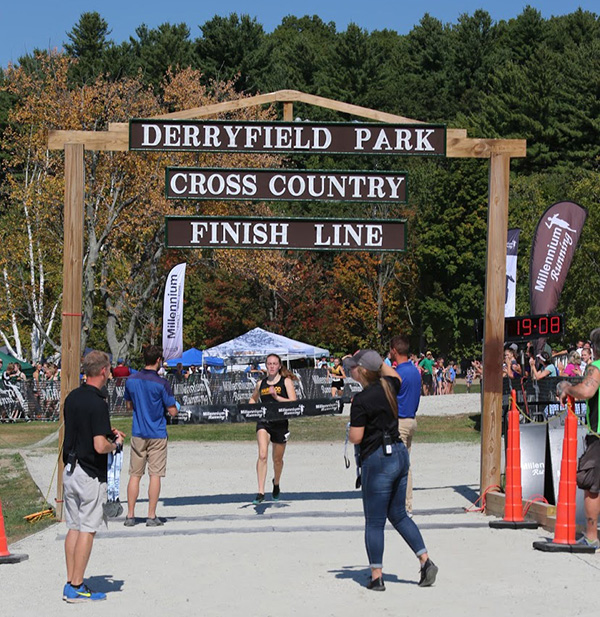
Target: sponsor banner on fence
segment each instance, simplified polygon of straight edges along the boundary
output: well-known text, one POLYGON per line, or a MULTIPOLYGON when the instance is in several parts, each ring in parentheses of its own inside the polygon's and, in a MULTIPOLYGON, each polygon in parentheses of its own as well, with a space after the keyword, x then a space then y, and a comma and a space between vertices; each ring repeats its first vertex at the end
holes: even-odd
MULTIPOLYGON (((192 375, 187 379, 177 380, 172 376, 168 376, 175 398, 181 406, 179 421, 196 423, 207 422, 229 422, 246 421, 237 408, 240 404, 246 406, 254 390, 258 380, 249 373, 235 372, 226 374, 204 375, 192 375)), ((60 381, 30 381, 7 385, 0 382, 0 413, 2 421, 23 420, 57 420, 59 416, 60 390, 60 381)), ((361 385, 351 379, 346 379, 342 399, 331 399, 331 381, 325 369, 294 369, 295 378, 294 385, 297 396, 305 407, 301 415, 317 415, 336 412, 327 411, 327 404, 337 406, 339 401, 348 402, 354 393, 361 390, 361 385)), ((126 377, 110 380, 107 385, 109 407, 111 415, 123 415, 128 414, 124 397, 126 377)), ((295 412, 288 410, 287 417, 292 417, 295 412)))
POLYGON ((253 422, 260 420, 278 420, 309 416, 329 415, 342 413, 343 403, 341 399, 301 399, 287 403, 242 404, 220 405, 182 405, 177 416, 177 423, 186 424, 253 422))

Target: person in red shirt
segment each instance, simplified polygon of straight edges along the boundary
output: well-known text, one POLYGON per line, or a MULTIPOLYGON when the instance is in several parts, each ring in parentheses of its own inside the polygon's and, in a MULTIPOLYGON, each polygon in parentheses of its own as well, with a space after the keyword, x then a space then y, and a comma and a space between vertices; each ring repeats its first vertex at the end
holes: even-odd
POLYGON ((116 379, 119 378, 130 377, 130 371, 129 367, 125 366, 123 359, 119 358, 117 362, 117 366, 112 370, 113 377, 116 379))

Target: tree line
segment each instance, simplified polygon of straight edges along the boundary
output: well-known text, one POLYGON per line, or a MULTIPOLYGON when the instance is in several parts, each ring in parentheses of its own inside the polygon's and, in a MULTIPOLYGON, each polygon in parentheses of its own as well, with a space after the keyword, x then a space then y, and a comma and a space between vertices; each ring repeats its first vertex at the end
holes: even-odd
MULTIPOLYGON (((446 25, 428 14, 405 36, 391 30, 369 32, 353 23, 343 31, 315 16, 287 16, 271 34, 248 15, 217 16, 199 26, 200 35, 193 38, 188 24, 165 24, 153 29, 141 24, 126 42, 113 43, 109 24, 97 13, 84 13, 66 36, 63 51, 34 51, 0 73, 0 228, 5 239, 0 257, 3 297, 0 307, 0 337, 16 354, 36 361, 60 349, 63 154, 47 150, 45 140, 49 128, 103 130, 113 123, 281 89, 294 89, 429 122, 467 129, 470 137, 527 138, 527 158, 512 160, 509 225, 522 228, 517 291, 517 314, 529 313, 528 260, 533 230, 546 206, 567 198, 587 207, 590 213, 558 309, 566 315, 568 341, 578 338, 600 323, 593 292, 600 289, 599 150, 600 23, 596 14, 580 11, 548 19, 529 6, 513 19, 496 22, 482 9, 446 25)), ((472 322, 483 316, 486 244, 488 169, 485 162, 474 160, 296 155, 292 156, 86 152, 86 170, 83 346, 108 347, 115 356, 135 358, 143 341, 160 339, 162 285, 169 266, 182 260, 189 261, 184 318, 184 345, 210 346, 258 325, 340 352, 365 346, 381 347, 399 329, 409 332, 417 347, 453 357, 476 355, 481 351, 472 322), (408 218, 408 251, 396 256, 359 253, 182 252, 163 248, 164 214, 212 214, 344 216, 363 218, 408 218), (163 198, 165 165, 407 170, 409 181, 409 204, 396 206, 308 203, 248 204, 168 202, 163 198)), ((300 119, 341 121, 351 119, 330 110, 297 104, 293 114, 300 119)), ((271 106, 222 116, 249 119, 281 119, 281 109, 271 106)))

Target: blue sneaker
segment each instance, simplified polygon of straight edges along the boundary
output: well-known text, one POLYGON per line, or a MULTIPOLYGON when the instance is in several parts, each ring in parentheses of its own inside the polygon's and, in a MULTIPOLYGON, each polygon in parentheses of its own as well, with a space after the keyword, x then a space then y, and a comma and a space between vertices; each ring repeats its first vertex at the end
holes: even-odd
POLYGON ((594 548, 597 553, 600 549, 600 541, 597 539, 593 540, 589 540, 585 535, 581 535, 583 536, 576 542, 576 544, 581 545, 588 547, 594 548))
POLYGON ((106 594, 99 592, 92 592, 83 582, 78 588, 70 584, 65 585, 63 593, 63 599, 68 603, 76 603, 92 601, 106 600, 106 594))

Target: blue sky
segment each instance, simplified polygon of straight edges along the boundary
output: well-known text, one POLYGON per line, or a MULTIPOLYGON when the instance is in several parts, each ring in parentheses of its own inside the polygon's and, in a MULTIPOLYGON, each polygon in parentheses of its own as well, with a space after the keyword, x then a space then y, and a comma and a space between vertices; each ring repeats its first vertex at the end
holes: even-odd
POLYGON ((111 37, 117 44, 135 34, 136 27, 143 23, 152 28, 164 23, 185 23, 190 27, 192 39, 200 35, 199 26, 217 14, 225 16, 233 12, 240 14, 246 13, 257 19, 267 31, 272 31, 286 15, 318 15, 325 21, 334 21, 339 31, 344 29, 352 21, 368 30, 391 28, 405 35, 427 12, 446 23, 455 23, 462 13, 472 14, 478 7, 487 10, 494 20, 509 19, 518 15, 528 3, 539 10, 545 18, 570 13, 579 7, 598 13, 598 0, 335 0, 305 0, 301 2, 287 2, 283 0, 260 0, 256 3, 245 0, 221 0, 217 3, 186 0, 119 0, 62 0, 56 3, 45 0, 3 0, 0 9, 0 68, 35 49, 60 48, 67 39, 66 32, 70 31, 84 11, 97 11, 107 21, 112 32, 111 37))

